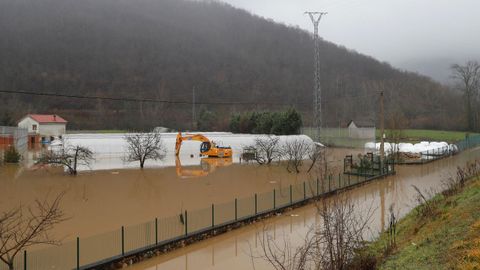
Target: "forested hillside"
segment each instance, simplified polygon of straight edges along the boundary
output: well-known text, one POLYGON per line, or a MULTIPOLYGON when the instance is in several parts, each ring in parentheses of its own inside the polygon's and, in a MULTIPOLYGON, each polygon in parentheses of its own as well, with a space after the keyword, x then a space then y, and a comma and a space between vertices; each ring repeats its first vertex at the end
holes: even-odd
MULTIPOLYGON (((29 112, 59 114, 70 121, 70 129, 143 129, 155 126, 166 126, 174 128, 191 128, 192 119, 192 89, 195 88, 197 116, 215 118, 211 129, 227 129, 231 114, 249 110, 279 110, 293 106, 303 114, 306 126, 311 120, 313 77, 313 37, 303 30, 275 23, 222 3, 178 0, 0 0, 0 90, 41 92, 122 98, 149 99, 186 102, 186 104, 76 99, 0 93, 0 116, 8 112, 16 119, 29 112)), ((412 128, 464 129, 461 96, 422 76, 397 70, 386 64, 326 41, 321 42, 323 99, 325 113, 324 122, 331 126, 346 124, 350 119, 363 118, 378 119, 376 114, 379 89, 385 89, 387 115, 403 114, 412 128)))

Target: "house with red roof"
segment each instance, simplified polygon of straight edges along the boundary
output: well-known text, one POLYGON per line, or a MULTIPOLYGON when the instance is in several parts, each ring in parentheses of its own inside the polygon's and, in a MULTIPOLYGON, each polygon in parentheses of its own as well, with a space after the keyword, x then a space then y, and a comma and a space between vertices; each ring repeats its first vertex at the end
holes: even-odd
POLYGON ((27 129, 29 136, 29 143, 49 142, 56 138, 61 138, 66 132, 66 126, 68 122, 63 118, 55 114, 51 115, 37 114, 29 114, 24 117, 18 122, 18 127, 27 129))

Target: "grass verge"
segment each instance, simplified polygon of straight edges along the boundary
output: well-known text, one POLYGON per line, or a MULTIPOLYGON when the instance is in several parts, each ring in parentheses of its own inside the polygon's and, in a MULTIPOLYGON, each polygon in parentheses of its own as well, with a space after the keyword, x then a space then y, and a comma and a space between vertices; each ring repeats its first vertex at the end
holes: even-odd
POLYGON ((454 269, 467 270, 480 269, 480 180, 477 176, 468 181, 466 185, 451 195, 438 194, 429 201, 434 210, 427 215, 421 215, 423 205, 413 210, 397 224, 396 242, 393 248, 387 248, 390 238, 387 233, 381 234, 378 240, 370 244, 367 248, 368 252, 377 258, 377 269, 454 269))

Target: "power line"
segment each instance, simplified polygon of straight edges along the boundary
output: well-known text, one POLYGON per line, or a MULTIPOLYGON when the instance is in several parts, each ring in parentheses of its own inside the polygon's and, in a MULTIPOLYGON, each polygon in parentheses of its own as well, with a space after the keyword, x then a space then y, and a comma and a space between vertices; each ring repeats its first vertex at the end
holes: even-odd
POLYGON ((287 102, 289 103, 275 102, 215 102, 184 101, 174 100, 148 99, 142 98, 115 97, 109 97, 89 95, 76 95, 68 94, 52 93, 42 92, 24 91, 4 90, 0 90, 0 93, 14 94, 27 95, 39 96, 54 97, 66 98, 83 99, 92 99, 99 100, 116 101, 137 102, 160 103, 168 104, 187 105, 193 105, 193 103, 203 105, 250 105, 254 104, 267 105, 306 105, 306 103, 295 103, 287 102))

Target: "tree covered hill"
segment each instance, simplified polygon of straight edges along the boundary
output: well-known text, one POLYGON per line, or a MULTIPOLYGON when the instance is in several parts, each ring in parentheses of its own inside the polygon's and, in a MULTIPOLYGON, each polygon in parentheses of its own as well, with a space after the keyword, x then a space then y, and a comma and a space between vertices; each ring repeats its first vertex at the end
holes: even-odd
MULTIPOLYGON (((40 92, 122 98, 149 99, 187 102, 183 104, 77 99, 0 93, 0 114, 10 113, 17 119, 27 112, 47 113, 55 112, 70 120, 70 128, 97 129, 126 128, 135 129, 163 126, 186 129, 192 126, 192 88, 195 92, 197 115, 207 111, 214 120, 211 129, 227 129, 231 114, 251 110, 282 110, 292 106, 301 112, 307 125, 311 121, 313 78, 313 43, 311 34, 297 28, 282 25, 219 2, 175 0, 1 0, 0 8, 0 90, 40 92)), ((379 90, 385 90, 387 115, 403 114, 411 127, 455 129, 463 128, 461 97, 426 77, 394 69, 390 65, 323 40, 321 44, 324 122, 331 126, 337 126, 359 117, 379 120, 376 116, 379 90)))

